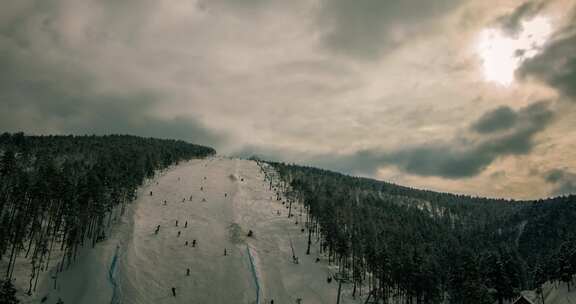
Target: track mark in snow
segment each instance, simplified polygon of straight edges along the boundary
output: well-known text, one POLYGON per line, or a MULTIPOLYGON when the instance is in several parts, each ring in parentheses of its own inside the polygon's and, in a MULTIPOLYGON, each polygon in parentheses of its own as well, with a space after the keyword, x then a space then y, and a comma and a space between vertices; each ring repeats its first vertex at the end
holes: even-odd
POLYGON ((118 287, 118 284, 116 280, 116 275, 118 260, 118 258, 120 246, 117 246, 116 249, 114 256, 113 256, 111 264, 108 273, 108 279, 110 283, 112 286, 112 293, 111 304, 116 304, 118 301, 118 295, 117 291, 118 287))
POLYGON ((260 286, 256 270, 254 263, 254 259, 251 253, 250 248, 251 247, 247 246, 247 250, 250 262, 252 272, 254 281, 256 286, 256 304, 260 304, 260 286))

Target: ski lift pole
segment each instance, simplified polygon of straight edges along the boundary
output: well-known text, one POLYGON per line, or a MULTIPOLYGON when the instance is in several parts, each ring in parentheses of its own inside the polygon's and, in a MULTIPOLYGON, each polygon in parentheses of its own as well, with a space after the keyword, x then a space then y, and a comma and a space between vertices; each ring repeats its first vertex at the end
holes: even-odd
POLYGON ((294 246, 293 245, 292 238, 290 238, 290 244, 292 252, 293 263, 298 264, 298 259, 295 254, 294 246))
POLYGON ((347 274, 347 273, 340 272, 335 275, 334 274, 334 279, 338 281, 339 283, 337 296, 337 300, 336 304, 340 304, 340 300, 342 284, 344 283, 348 283, 349 282, 349 278, 347 274))

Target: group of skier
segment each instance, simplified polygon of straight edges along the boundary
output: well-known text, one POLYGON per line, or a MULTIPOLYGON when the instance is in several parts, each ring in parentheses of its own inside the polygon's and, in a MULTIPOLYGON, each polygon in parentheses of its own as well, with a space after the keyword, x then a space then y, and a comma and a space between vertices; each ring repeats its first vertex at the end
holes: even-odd
MULTIPOLYGON (((175 287, 171 287, 171 292, 173 297, 176 297, 176 289, 175 287)), ((154 233, 157 234, 159 233, 161 225, 157 225, 155 230, 154 233)), ((193 239, 192 242, 192 247, 196 247, 197 243, 197 239, 193 239)), ((186 276, 190 276, 190 268, 186 268, 186 276)), ((179 227, 179 221, 175 219, 175 227, 179 227)), ((224 256, 227 256, 228 254, 227 248, 224 248, 224 256)), ((185 221, 184 225, 184 229, 188 227, 188 221, 185 221)), ((193 195, 191 194, 188 199, 189 201, 193 201, 193 195)), ((181 237, 181 231, 180 229, 177 233, 177 237, 181 237)), ((204 186, 200 186, 200 191, 204 191, 204 186)), ((167 205, 167 201, 163 199, 163 205, 167 205)), ((185 241, 185 246, 189 246, 189 241, 185 241)), ((228 197, 228 193, 224 193, 224 197, 226 198, 228 197)), ((206 202, 206 198, 202 198, 202 202, 206 202)), ((249 236, 251 236, 253 231, 249 231, 249 236)), ((152 196, 154 192, 150 191, 150 196, 152 196)), ((186 200, 184 197, 182 201, 183 204, 186 200)), ((207 176, 206 178, 204 175, 203 180, 207 180, 207 176)), ((179 176, 178 178, 179 182, 181 179, 179 176)), ((273 301, 270 303, 274 303, 273 301)))

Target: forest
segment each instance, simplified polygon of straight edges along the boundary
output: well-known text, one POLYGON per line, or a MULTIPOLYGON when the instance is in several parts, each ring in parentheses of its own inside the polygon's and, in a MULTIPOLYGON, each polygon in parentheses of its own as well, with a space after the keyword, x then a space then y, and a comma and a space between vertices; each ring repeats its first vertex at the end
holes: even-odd
MULTIPOLYGON (((576 271, 576 195, 532 201, 519 201, 473 197, 415 189, 370 179, 349 176, 320 169, 274 162, 268 162, 280 176, 281 182, 275 187, 286 195, 292 209, 292 202, 301 202, 305 210, 308 239, 308 254, 311 242, 318 242, 329 262, 339 265, 338 277, 353 285, 354 296, 370 293, 372 298, 385 302, 390 299, 404 303, 473 303, 484 304, 499 303, 516 298, 520 290, 533 289, 541 293, 541 285, 549 280, 570 286, 576 271)), ((271 187, 274 179, 268 173, 271 187)))
POLYGON ((13 295, 15 291, 11 284, 16 258, 22 254, 31 261, 31 276, 28 291, 29 295, 35 288, 38 282, 38 273, 55 265, 49 265, 51 255, 57 250, 63 254, 57 266, 60 271, 73 262, 82 246, 92 246, 105 238, 110 226, 123 212, 126 205, 135 199, 137 188, 148 178, 153 177, 157 171, 190 159, 210 156, 216 153, 214 149, 181 141, 146 138, 124 135, 94 136, 28 136, 21 133, 11 134, 5 133, 0 135, 0 266, 0 301, 16 301, 13 295))

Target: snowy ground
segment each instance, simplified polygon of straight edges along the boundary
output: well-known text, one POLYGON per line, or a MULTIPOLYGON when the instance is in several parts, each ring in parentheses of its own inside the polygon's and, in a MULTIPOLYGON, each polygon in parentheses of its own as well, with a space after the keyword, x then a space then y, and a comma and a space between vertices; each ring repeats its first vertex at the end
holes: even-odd
MULTIPOLYGON (((323 261, 316 263, 318 245, 312 246, 311 255, 305 255, 307 234, 301 232, 303 220, 300 216, 299 206, 294 207, 295 217, 287 219, 287 208, 278 201, 256 162, 236 159, 213 158, 183 163, 169 170, 139 189, 138 198, 114 227, 108 240, 100 243, 93 249, 85 248, 75 264, 59 275, 56 283, 52 278, 52 271, 43 273, 37 292, 31 297, 23 296, 24 303, 42 303, 55 304, 60 297, 67 304, 222 303, 297 303, 299 298, 302 303, 336 303, 337 282, 327 283, 326 278, 336 270, 323 261), (299 259, 299 264, 293 264, 291 242, 299 259), (249 229, 254 232, 253 238, 247 236, 249 229), (175 288, 176 296, 172 295, 171 288, 175 288), (154 230, 160 225, 158 235, 154 230)), ((576 291, 568 292, 565 287, 553 288, 550 284, 545 287, 546 304, 576 303, 576 291)), ((28 268, 22 259, 22 267, 17 267, 17 285, 23 289, 28 287, 28 268)), ((344 286, 341 303, 363 303, 363 299, 352 300, 349 286, 344 286)), ((51 265, 55 266, 59 258, 56 252, 51 265)))
MULTIPOLYGON (((258 303, 269 303, 273 299, 275 303, 311 303, 336 303, 337 282, 327 283, 326 278, 333 270, 323 262, 316 263, 317 246, 313 246, 311 255, 305 255, 307 234, 301 232, 302 224, 297 210, 296 217, 287 219, 287 209, 275 197, 256 162, 236 159, 214 158, 183 163, 140 188, 138 198, 115 228, 110 238, 91 250, 86 250, 72 267, 59 275, 55 290, 49 274, 43 279, 35 296, 26 302, 39 303, 43 297, 49 296, 45 303, 55 303, 60 297, 66 304, 117 303, 258 303), (291 241, 299 258, 299 265, 292 262, 291 241), (254 232, 253 238, 246 235, 250 229, 254 232), (177 296, 171 295, 173 286, 177 296), (158 235, 154 230, 160 225, 158 235), (191 245, 196 239, 196 247, 191 245)), ((349 288, 345 288, 341 303, 361 303, 361 299, 354 300, 350 297, 349 288)))

